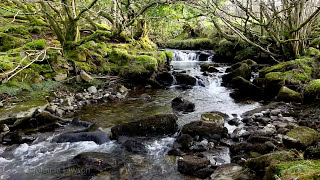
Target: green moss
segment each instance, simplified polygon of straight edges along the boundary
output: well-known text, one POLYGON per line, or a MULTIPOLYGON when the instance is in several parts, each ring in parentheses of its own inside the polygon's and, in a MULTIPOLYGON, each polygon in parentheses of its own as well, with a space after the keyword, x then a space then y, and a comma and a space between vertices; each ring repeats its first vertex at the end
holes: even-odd
POLYGON ((277 163, 287 161, 291 161, 301 159, 296 154, 290 151, 279 151, 275 152, 267 154, 254 158, 248 159, 245 164, 250 168, 257 171, 262 170, 263 170, 271 164, 273 163, 277 163))
POLYGON ((118 65, 122 66, 128 64, 130 60, 132 60, 134 57, 132 55, 128 54, 129 53, 125 50, 116 48, 112 50, 108 56, 109 57, 109 61, 112 63, 118 64, 118 65))
POLYGON ((309 93, 319 93, 320 91, 320 79, 315 79, 317 80, 312 80, 307 86, 305 89, 306 92, 309 93))
POLYGON ((78 47, 77 49, 66 51, 68 52, 65 52, 67 58, 72 61, 83 62, 85 62, 87 57, 86 55, 87 49, 86 49, 82 47, 78 47))
POLYGON ((147 70, 152 71, 152 72, 157 70, 158 68, 158 63, 157 59, 151 56, 143 55, 141 56, 137 56, 137 61, 135 62, 139 65, 143 65, 141 66, 143 67, 147 70))
POLYGON ((306 56, 317 57, 315 58, 320 58, 320 51, 318 49, 311 47, 307 49, 305 53, 306 56))
POLYGON ((280 90, 277 96, 277 98, 279 101, 292 102, 292 101, 295 102, 300 102, 302 101, 302 97, 301 94, 288 88, 284 86, 280 89, 280 90))
POLYGON ((313 129, 309 128, 309 127, 308 127, 301 126, 297 127, 288 132, 286 135, 297 140, 301 142, 302 145, 306 147, 311 145, 319 140, 319 133, 313 129))
POLYGON ((41 50, 45 48, 46 48, 46 40, 44 39, 38 39, 40 40, 35 40, 31 42, 27 43, 24 45, 24 49, 37 50, 41 50))
POLYGON ((167 57, 167 59, 172 60, 173 60, 173 56, 174 57, 172 52, 170 51, 164 51, 167 57))
POLYGON ((14 34, 18 35, 19 34, 24 36, 28 36, 29 34, 28 27, 25 25, 18 25, 11 24, 1 27, 0 28, 0 32, 7 33, 14 35, 14 34))
POLYGON ((25 40, 21 38, 15 37, 15 36, 4 33, 1 33, 0 31, 0 50, 1 52, 8 51, 8 50, 20 47, 25 43, 25 40))
POLYGON ((165 44, 166 47, 176 49, 213 49, 214 43, 211 39, 205 38, 197 38, 199 39, 195 39, 179 40, 168 40, 165 44))
POLYGON ((266 171, 265 179, 267 180, 282 179, 294 179, 307 180, 311 180, 320 179, 320 161, 318 160, 301 160, 303 161, 299 161, 285 162, 273 164, 268 167, 266 171))

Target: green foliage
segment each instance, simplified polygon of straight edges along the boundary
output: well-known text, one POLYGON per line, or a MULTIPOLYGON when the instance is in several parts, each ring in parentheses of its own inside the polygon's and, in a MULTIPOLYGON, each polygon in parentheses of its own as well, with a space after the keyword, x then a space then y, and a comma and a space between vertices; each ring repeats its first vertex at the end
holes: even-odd
POLYGON ((197 39, 178 40, 169 40, 166 44, 165 42, 165 47, 176 49, 213 49, 214 43, 213 41, 207 38, 199 38, 197 39))
POLYGON ((15 37, 15 36, 4 33, 1 33, 0 31, 0 52, 8 51, 8 50, 20 47, 21 46, 25 43, 25 40, 21 38, 15 37))
POLYGON ((135 63, 138 65, 142 65, 142 67, 143 67, 147 70, 152 72, 157 70, 158 68, 158 63, 157 59, 151 56, 143 55, 141 56, 137 56, 137 61, 135 63))
POLYGON ((40 40, 35 40, 31 42, 29 42, 24 45, 24 49, 37 50, 41 50, 45 48, 46 48, 46 40, 44 39, 38 39, 40 40))
POLYGON ((121 66, 127 64, 128 64, 129 61, 133 59, 133 56, 129 54, 128 53, 126 50, 116 48, 112 50, 108 57, 109 57, 109 61, 113 63, 117 64, 121 66))
POLYGON ((7 33, 14 35, 20 35, 18 34, 25 36, 29 36, 29 34, 28 27, 25 25, 20 25, 8 24, 8 25, 1 27, 0 28, 0 32, 7 33))
POLYGON ((170 51, 164 51, 167 57, 167 59, 172 60, 173 58, 174 57, 172 52, 170 51))

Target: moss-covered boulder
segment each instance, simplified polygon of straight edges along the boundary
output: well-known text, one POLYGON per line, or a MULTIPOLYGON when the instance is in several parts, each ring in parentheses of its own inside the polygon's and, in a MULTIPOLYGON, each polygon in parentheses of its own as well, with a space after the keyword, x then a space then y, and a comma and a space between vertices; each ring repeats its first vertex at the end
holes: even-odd
POLYGON ((262 87, 265 88, 265 92, 267 92, 269 96, 273 97, 277 95, 282 86, 285 86, 296 89, 301 85, 311 80, 313 74, 316 67, 315 63, 312 58, 303 57, 303 58, 294 60, 280 63, 276 65, 270 67, 266 67, 259 71, 259 78, 263 80, 262 87))
POLYGON ((277 96, 277 100, 287 102, 302 102, 302 98, 301 94, 295 91, 291 90, 291 89, 284 86, 280 89, 280 90, 277 96))
POLYGON ((164 46, 168 48, 179 49, 188 49, 192 50, 207 49, 212 50, 214 46, 214 42, 210 39, 206 38, 197 38, 195 39, 187 39, 183 40, 179 39, 175 39, 169 40, 165 43, 164 42, 164 46))
POLYGON ((308 85, 305 87, 304 92, 304 101, 307 102, 311 102, 315 100, 318 100, 320 97, 320 79, 318 79, 310 81, 308 85))
POLYGON ((272 164, 267 168, 264 180, 288 179, 292 179, 309 180, 315 180, 320 179, 320 160, 303 160, 299 161, 295 161, 287 162, 276 163, 272 164))
POLYGON ((319 141, 319 133, 315 130, 308 127, 300 126, 289 131, 286 135, 286 136, 290 138, 284 138, 283 141, 284 145, 289 148, 295 148, 300 149, 305 148, 319 141))
POLYGON ((246 166, 256 171, 264 171, 266 167, 273 163, 276 163, 288 161, 300 160, 301 158, 295 153, 291 151, 276 151, 278 152, 274 152, 267 154, 254 158, 248 159, 245 164, 246 164, 246 166))
POLYGON ((238 77, 238 76, 243 78, 247 80, 250 80, 251 76, 251 70, 250 66, 249 66, 245 63, 239 63, 241 64, 237 64, 237 66, 232 68, 232 71, 227 74, 223 75, 222 78, 224 83, 230 83, 233 78, 238 77))
POLYGON ((210 121, 222 126, 224 125, 224 118, 218 114, 214 113, 206 113, 201 115, 201 120, 206 121, 210 121))
POLYGON ((237 76, 231 80, 231 84, 234 88, 238 89, 237 93, 242 96, 251 97, 256 98, 254 97, 258 97, 263 94, 262 93, 263 90, 257 86, 255 85, 251 82, 243 78, 244 77, 237 76))
POLYGON ((217 64, 212 64, 204 63, 206 64, 201 64, 200 66, 200 70, 203 72, 209 72, 210 73, 219 72, 219 70, 215 67, 219 67, 218 66, 217 64))

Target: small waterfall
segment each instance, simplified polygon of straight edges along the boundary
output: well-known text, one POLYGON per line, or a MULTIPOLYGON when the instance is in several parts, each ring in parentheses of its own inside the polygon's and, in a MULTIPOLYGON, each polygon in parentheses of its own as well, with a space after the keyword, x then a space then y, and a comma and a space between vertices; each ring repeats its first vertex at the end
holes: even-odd
POLYGON ((201 51, 191 50, 169 50, 174 53, 174 57, 173 61, 212 61, 212 59, 214 55, 214 51, 212 50, 201 51))

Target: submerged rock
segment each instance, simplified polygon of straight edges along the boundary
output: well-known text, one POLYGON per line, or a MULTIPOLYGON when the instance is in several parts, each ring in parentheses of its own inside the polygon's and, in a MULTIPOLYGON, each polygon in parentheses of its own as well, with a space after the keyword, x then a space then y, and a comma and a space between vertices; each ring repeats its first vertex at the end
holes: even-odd
POLYGON ((122 145, 126 150, 130 152, 139 154, 143 154, 147 153, 147 150, 142 140, 138 139, 129 139, 125 141, 122 145))
POLYGON ((81 167, 82 168, 87 170, 85 171, 91 171, 88 173, 92 174, 96 174, 105 171, 117 169, 124 163, 124 160, 122 160, 118 157, 114 155, 109 154, 100 152, 86 152, 79 154, 73 158, 73 160, 77 166, 81 167))
POLYGON ((72 133, 68 133, 62 134, 53 139, 53 142, 61 143, 66 142, 72 142, 89 141, 93 141, 97 144, 102 144, 110 141, 109 136, 105 133, 101 131, 97 131, 93 132, 88 132, 72 133))
POLYGON ((173 146, 175 147, 173 148, 179 148, 183 150, 189 150, 192 145, 193 141, 193 140, 192 136, 191 136, 187 134, 183 134, 179 136, 175 141, 173 146))
POLYGON ((177 84, 182 85, 186 85, 195 86, 197 81, 197 79, 196 78, 185 73, 176 73, 175 75, 177 83, 177 84))
POLYGON ((172 109, 176 111, 189 112, 191 112, 195 111, 195 104, 187 100, 183 99, 179 97, 175 97, 177 98, 174 98, 171 102, 172 109))
POLYGON ((113 139, 117 139, 121 136, 159 136, 176 133, 178 126, 176 122, 178 118, 175 115, 171 114, 159 114, 161 115, 156 115, 144 118, 141 118, 141 119, 134 122, 127 123, 118 125, 112 128, 111 130, 113 139))

